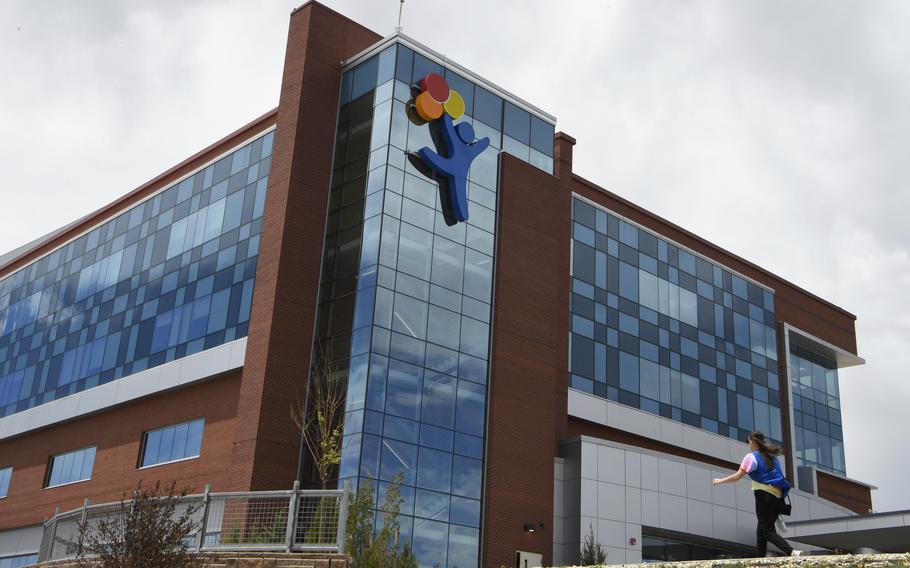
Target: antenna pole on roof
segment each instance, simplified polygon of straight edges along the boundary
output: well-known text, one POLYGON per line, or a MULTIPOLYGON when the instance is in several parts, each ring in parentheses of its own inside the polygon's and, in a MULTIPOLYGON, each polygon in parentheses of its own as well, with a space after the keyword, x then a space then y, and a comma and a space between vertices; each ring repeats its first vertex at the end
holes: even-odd
POLYGON ((401 21, 404 2, 406 0, 400 0, 400 3, 398 19, 398 24, 396 28, 395 27, 396 34, 401 33, 402 31, 401 21))

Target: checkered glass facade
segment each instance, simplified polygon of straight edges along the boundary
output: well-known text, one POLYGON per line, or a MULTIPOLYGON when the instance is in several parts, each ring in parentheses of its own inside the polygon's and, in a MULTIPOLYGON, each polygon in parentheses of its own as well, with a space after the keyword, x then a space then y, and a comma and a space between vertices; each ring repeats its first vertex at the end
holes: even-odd
POLYGON ((634 224, 613 213, 576 197, 573 201, 571 286, 570 387, 744 442, 751 430, 760 430, 774 440, 781 441, 781 415, 773 292, 634 224))
POLYGON ((127 209, 66 244, 0 280, 0 417, 7 416, 242 337, 247 335, 274 132, 260 136, 172 186, 127 209))

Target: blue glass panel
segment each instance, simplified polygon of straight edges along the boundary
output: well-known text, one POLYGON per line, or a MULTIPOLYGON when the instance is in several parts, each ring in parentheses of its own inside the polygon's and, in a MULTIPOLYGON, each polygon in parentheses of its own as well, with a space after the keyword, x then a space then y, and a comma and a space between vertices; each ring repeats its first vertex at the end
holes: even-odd
POLYGON ((478 566, 479 548, 479 529, 452 524, 449 529, 448 552, 449 566, 455 567, 478 566))
POLYGON ((377 84, 377 74, 379 66, 379 56, 374 56, 355 69, 353 78, 351 99, 355 100, 374 89, 377 84))
POLYGON ((502 112, 503 102, 501 98, 478 86, 475 91, 474 118, 483 122, 497 130, 501 129, 502 119, 502 112))
POLYGON ((383 481, 393 481, 400 476, 405 485, 415 485, 418 446, 390 439, 383 439, 381 443, 381 458, 379 476, 383 481))
POLYGON ((447 541, 446 537, 449 525, 443 522, 425 519, 416 519, 414 524, 413 541, 413 552, 428 566, 444 566, 447 553, 447 541))
POLYGON ((453 453, 422 447, 419 452, 419 458, 417 478, 417 487, 438 491, 445 492, 451 491, 452 476, 452 459, 453 453))
MULTIPOLYGON (((531 117, 531 129, 530 144, 532 148, 541 152, 547 156, 553 157, 553 150, 555 131, 554 126, 533 115, 531 117)), ((607 232, 605 226, 601 233, 607 232)))
POLYGON ((453 461, 452 486, 452 493, 455 495, 479 499, 481 491, 482 461, 458 455, 455 455, 453 461))
MULTIPOLYGON (((766 433, 780 441, 780 397, 777 393, 776 336, 774 331, 773 294, 657 236, 577 198, 573 202, 572 324, 570 370, 571 387, 733 438, 746 430, 745 423, 767 429, 766 433), (743 397, 744 411, 740 417, 737 396, 743 397), (717 384, 739 392, 718 391, 717 384)), ((819 436, 819 457, 828 450, 819 436)), ((807 385, 823 382, 816 378, 809 372, 807 385)))
POLYGON ((453 377, 444 374, 432 372, 426 375, 423 386, 423 404, 421 416, 423 422, 450 429, 454 427, 455 421, 455 409, 457 380, 453 377))
POLYGON ((485 388, 469 381, 459 380, 458 382, 456 416, 456 431, 478 436, 483 436, 484 426, 485 388))
POLYGON ((52 458, 50 467, 51 469, 46 487, 52 487, 89 479, 91 478, 95 455, 95 447, 89 447, 57 455, 52 458))
POLYGON ((12 474, 12 467, 8 467, 6 468, 0 469, 0 498, 7 496, 9 488, 11 478, 12 474))
POLYGON ((0 369, 11 362, 11 354, 32 352, 25 369, 0 374, 0 415, 7 415, 126 375, 246 335, 259 235, 273 136, 270 132, 139 204, 123 211, 102 225, 0 281, 0 369), (214 323, 208 320, 212 291, 219 294, 214 323), (192 342, 209 334, 203 345, 192 342))
MULTIPOLYGON (((395 73, 395 78, 409 85, 411 84, 412 73, 414 54, 413 50, 398 43, 397 48, 397 53, 395 73)), ((343 99, 342 98, 342 103, 348 102, 343 99)), ((346 73, 353 73, 350 71, 346 73)))
POLYGON ((422 489, 417 489, 416 494, 414 514, 418 517, 440 521, 449 521, 450 494, 422 489))
POLYGON ((509 102, 505 102, 503 118, 503 133, 523 144, 530 144, 531 115, 526 111, 509 102))
POLYGON ((163 461, 158 459, 162 432, 163 431, 159 430, 147 433, 146 438, 145 447, 142 465, 146 466, 163 461))

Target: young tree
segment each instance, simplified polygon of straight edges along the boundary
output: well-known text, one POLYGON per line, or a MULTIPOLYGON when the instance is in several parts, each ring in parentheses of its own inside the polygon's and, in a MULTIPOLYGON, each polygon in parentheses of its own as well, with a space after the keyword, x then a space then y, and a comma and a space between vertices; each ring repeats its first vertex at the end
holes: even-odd
POLYGON ((580 564, 586 566, 601 565, 605 563, 607 559, 607 554, 600 542, 596 541, 593 531, 593 527, 589 524, 589 533, 586 535, 581 553, 580 564))
POLYGON ((309 378, 306 397, 293 404, 291 410, 292 419, 301 432, 323 489, 325 489, 335 467, 340 463, 341 453, 341 438, 345 399, 345 389, 340 378, 337 362, 333 361, 328 353, 322 346, 318 346, 315 351, 309 378))
POLYGON ((128 500, 121 500, 119 509, 115 515, 97 520, 89 520, 79 525, 79 538, 81 543, 80 558, 89 555, 97 557, 95 565, 104 568, 194 568, 202 566, 202 560, 189 551, 190 543, 197 533, 199 525, 194 516, 201 505, 185 504, 186 490, 175 492, 175 483, 163 489, 158 481, 153 488, 143 488, 140 482, 128 500))
POLYGON ((345 552, 352 556, 352 568, 418 568, 417 560, 409 544, 399 545, 400 525, 398 518, 401 504, 400 489, 401 479, 398 475, 389 488, 381 506, 382 526, 378 531, 374 530, 374 512, 373 508, 374 498, 372 484, 368 481, 363 482, 355 495, 349 495, 349 501, 346 531, 345 552))

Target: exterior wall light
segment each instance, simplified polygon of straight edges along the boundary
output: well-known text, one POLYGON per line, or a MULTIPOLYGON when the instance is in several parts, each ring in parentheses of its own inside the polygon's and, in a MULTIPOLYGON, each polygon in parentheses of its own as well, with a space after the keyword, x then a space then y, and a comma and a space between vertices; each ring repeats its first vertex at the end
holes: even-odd
POLYGON ((523 525, 523 529, 525 532, 532 533, 536 532, 537 529, 543 529, 545 525, 541 522, 536 525, 532 523, 526 523, 523 525))

